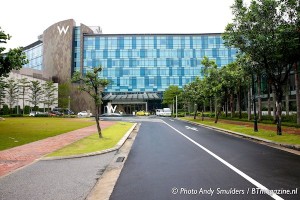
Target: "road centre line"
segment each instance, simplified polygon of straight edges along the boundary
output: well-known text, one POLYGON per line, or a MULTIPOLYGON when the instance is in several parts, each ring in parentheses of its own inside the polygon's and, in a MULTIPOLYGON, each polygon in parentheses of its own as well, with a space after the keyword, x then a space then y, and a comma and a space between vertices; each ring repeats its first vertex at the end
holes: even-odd
POLYGON ((164 123, 181 135, 191 142, 205 151, 212 156, 225 165, 238 174, 251 183, 261 190, 263 191, 274 199, 279 200, 283 200, 283 198, 282 198, 255 180, 249 176, 232 165, 220 157, 203 146, 199 144, 195 141, 178 130, 172 126, 165 122, 164 123))

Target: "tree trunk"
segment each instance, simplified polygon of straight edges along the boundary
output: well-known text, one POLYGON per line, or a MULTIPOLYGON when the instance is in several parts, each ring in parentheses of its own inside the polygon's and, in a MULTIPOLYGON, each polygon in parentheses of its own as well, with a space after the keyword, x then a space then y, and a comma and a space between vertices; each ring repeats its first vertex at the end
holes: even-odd
POLYGON ((241 101, 241 86, 239 86, 239 90, 237 98, 239 99, 237 99, 238 103, 238 107, 239 115, 239 119, 243 118, 242 117, 242 110, 241 106, 242 108, 241 101))
POLYGON ((218 101, 216 95, 215 97, 215 118, 217 115, 217 105, 218 101))
POLYGON ((233 93, 231 93, 230 96, 230 108, 231 114, 231 118, 233 118, 234 114, 234 107, 233 109, 234 105, 233 98, 233 93))
POLYGON ((204 109, 202 109, 202 121, 204 121, 204 109))
POLYGON ((296 93, 296 99, 297 115, 297 124, 300 125, 300 84, 298 67, 297 62, 294 66, 295 79, 296 93))
POLYGON ((24 104, 26 103, 24 101, 25 97, 25 93, 23 91, 23 97, 22 101, 23 107, 23 116, 25 113, 24 104))
POLYGON ((262 102, 260 94, 261 96, 261 77, 259 74, 257 82, 257 89, 258 105, 258 121, 261 121, 262 117, 262 102))
POLYGON ((276 117, 277 131, 277 135, 282 135, 281 122, 282 106, 283 92, 281 88, 282 87, 278 87, 276 93, 276 117))
POLYGON ((248 87, 248 110, 247 108, 248 114, 248 121, 252 120, 251 119, 251 89, 252 88, 248 87))
POLYGON ((212 99, 210 97, 210 112, 212 115, 212 99))
POLYGON ((273 89, 273 118, 275 122, 276 120, 276 112, 277 108, 276 103, 277 99, 275 91, 275 87, 273 85, 272 91, 273 89))
POLYGON ((221 113, 221 109, 222 108, 218 109, 218 112, 216 116, 214 124, 215 123, 217 123, 220 115, 221 113))
POLYGON ((271 91, 271 86, 269 81, 268 84, 268 103, 267 101, 268 107, 268 116, 271 116, 271 99, 270 95, 271 91))
POLYGON ((99 138, 103 138, 102 133, 102 132, 99 121, 99 105, 97 105, 96 108, 95 120, 96 120, 97 129, 99 137, 99 138))
POLYGON ((198 104, 196 105, 194 105, 194 119, 196 119, 197 114, 198 104))
POLYGON ((281 122, 282 105, 282 103, 278 101, 276 101, 276 111, 277 109, 276 113, 276 117, 277 131, 277 135, 282 135, 281 122))
POLYGON ((228 115, 228 99, 226 97, 225 108, 225 116, 227 119, 228 115))
POLYGON ((289 102, 290 88, 290 80, 288 77, 287 82, 287 83, 285 91, 285 107, 286 109, 285 108, 286 112, 286 116, 289 116, 289 102))

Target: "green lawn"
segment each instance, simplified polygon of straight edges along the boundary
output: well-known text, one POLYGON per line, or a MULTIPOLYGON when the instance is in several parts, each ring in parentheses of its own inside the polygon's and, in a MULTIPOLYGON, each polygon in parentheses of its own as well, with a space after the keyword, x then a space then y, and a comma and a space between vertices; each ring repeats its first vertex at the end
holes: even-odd
POLYGON ((32 117, 21 117, 19 118, 5 118, 5 121, 0 121, 0 150, 2 150, 18 146, 39 140, 49 137, 57 135, 88 126, 94 125, 96 123, 89 119, 67 118, 52 118, 44 117, 46 118, 32 117))
POLYGON ((96 133, 89 136, 83 139, 69 145, 63 148, 48 155, 46 156, 49 157, 64 156, 77 155, 81 154, 94 152, 101 151, 106 149, 113 148, 126 133, 132 126, 134 124, 127 122, 119 122, 115 124, 102 130, 103 138, 99 140, 98 134, 96 133))
POLYGON ((201 121, 201 119, 197 119, 195 120, 192 118, 185 117, 181 119, 196 122, 202 124, 220 128, 249 135, 258 137, 262 138, 276 142, 288 144, 295 144, 299 145, 300 143, 300 135, 299 135, 284 133, 284 126, 283 129, 283 133, 281 136, 277 135, 275 131, 272 131, 260 129, 259 130, 258 132, 254 132, 252 127, 247 127, 243 125, 236 125, 219 122, 215 125, 214 120, 209 120, 205 119, 204 121, 201 121))

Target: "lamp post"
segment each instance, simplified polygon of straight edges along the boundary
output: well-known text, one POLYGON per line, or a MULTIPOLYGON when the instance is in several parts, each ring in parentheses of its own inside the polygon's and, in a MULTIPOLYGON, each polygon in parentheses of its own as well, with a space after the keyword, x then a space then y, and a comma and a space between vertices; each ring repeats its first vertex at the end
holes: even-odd
POLYGON ((177 94, 176 97, 176 119, 177 117, 177 111, 178 107, 177 100, 177 94))
POLYGON ((256 113, 256 102, 255 98, 256 100, 255 93, 254 79, 254 75, 252 72, 252 84, 253 98, 254 113, 254 132, 258 132, 257 118, 256 113))

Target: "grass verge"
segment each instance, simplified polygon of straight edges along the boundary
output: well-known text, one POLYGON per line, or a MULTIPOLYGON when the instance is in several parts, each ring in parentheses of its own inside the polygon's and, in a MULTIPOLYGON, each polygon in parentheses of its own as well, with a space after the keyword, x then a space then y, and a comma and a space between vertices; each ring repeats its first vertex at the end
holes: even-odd
POLYGON ((18 118, 5 118, 5 120, 0 122, 0 150, 8 149, 14 147, 29 143, 64 133, 78 129, 93 125, 96 123, 90 120, 85 119, 73 118, 44 118, 34 117, 30 118, 24 117, 18 118))
POLYGON ((282 136, 277 135, 275 131, 266 130, 262 129, 259 129, 259 132, 255 132, 253 131, 253 127, 247 127, 244 125, 239 125, 227 124, 222 122, 218 122, 216 125, 213 120, 207 120, 203 121, 199 119, 194 120, 193 118, 183 117, 182 119, 189 121, 195 122, 201 124, 207 125, 228 130, 241 133, 248 135, 266 139, 272 141, 280 143, 296 145, 300 145, 300 136, 295 134, 292 134, 284 133, 284 131, 282 136))
POLYGON ((63 148, 52 153, 47 155, 47 157, 67 156, 76 155, 95 152, 105 150, 114 147, 126 133, 132 126, 134 124, 127 122, 118 122, 116 124, 106 128, 107 129, 102 130, 103 138, 99 140, 98 134, 96 133, 89 136, 71 144, 63 148))

